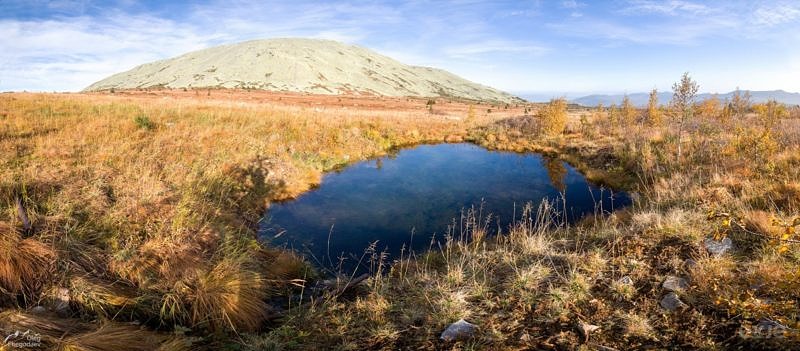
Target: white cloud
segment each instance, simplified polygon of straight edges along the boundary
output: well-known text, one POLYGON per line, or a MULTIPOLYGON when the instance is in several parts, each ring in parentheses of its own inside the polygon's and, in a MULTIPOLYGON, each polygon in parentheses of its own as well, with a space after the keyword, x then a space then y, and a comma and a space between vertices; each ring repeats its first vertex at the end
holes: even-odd
POLYGON ((629 5, 622 10, 624 13, 633 14, 656 13, 667 15, 681 15, 685 14, 696 15, 701 15, 713 12, 711 8, 703 4, 686 1, 677 0, 665 1, 641 0, 629 0, 629 5))
POLYGON ((523 42, 517 42, 502 40, 489 40, 485 41, 468 43, 460 45, 453 45, 445 47, 443 51, 447 56, 455 58, 472 58, 476 56, 492 53, 508 53, 520 55, 525 55, 540 56, 551 50, 541 46, 523 42))
POLYGON ((791 22, 796 20, 800 20, 800 6, 796 5, 782 4, 778 4, 778 5, 766 7, 759 7, 753 14, 753 22, 757 25, 761 25, 769 27, 791 22))
POLYGON ((562 7, 569 9, 577 9, 577 8, 585 6, 586 5, 582 3, 574 0, 564 0, 566 1, 562 1, 562 7))
POLYGON ((612 44, 617 45, 629 43, 647 45, 657 45, 661 44, 676 45, 698 45, 703 39, 716 36, 725 35, 737 27, 737 23, 725 17, 710 17, 703 21, 687 21, 650 23, 636 26, 587 16, 587 17, 574 17, 567 21, 549 24, 550 28, 564 35, 588 38, 599 38, 608 41, 606 45, 612 44))
POLYGON ((79 90, 104 77, 146 62, 171 56, 208 46, 217 37, 212 34, 198 34, 194 28, 184 26, 171 21, 147 16, 127 16, 114 13, 102 21, 87 17, 77 17, 63 19, 19 21, 13 20, 0 20, 0 63, 0 89, 23 90, 79 90))

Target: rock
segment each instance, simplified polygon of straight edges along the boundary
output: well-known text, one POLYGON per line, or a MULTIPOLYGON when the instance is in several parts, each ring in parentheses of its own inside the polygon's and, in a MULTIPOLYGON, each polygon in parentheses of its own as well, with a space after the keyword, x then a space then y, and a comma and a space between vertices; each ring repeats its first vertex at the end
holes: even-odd
POLYGON ((584 342, 588 342, 589 336, 591 333, 599 329, 600 329, 600 327, 595 325, 590 324, 579 321, 578 326, 579 331, 584 338, 584 342))
POLYGON ((755 327, 761 333, 767 335, 777 335, 782 334, 790 328, 776 321, 770 319, 762 318, 755 327))
POLYGON ((473 337, 477 328, 477 326, 468 322, 461 318, 460 320, 448 326, 442 333, 440 337, 443 340, 448 342, 461 340, 465 340, 469 339, 473 337))
POLYGON ((624 276, 617 281, 619 284, 628 285, 633 285, 633 281, 631 277, 629 276, 624 276))
POLYGON ((679 299, 678 295, 674 292, 670 292, 664 296, 660 302, 661 307, 670 311, 674 311, 680 309, 687 308, 685 307, 689 307, 679 299))
POLYGON ((70 290, 66 288, 58 288, 55 295, 54 308, 55 312, 61 315, 69 315, 71 311, 70 308, 70 300, 71 302, 70 294, 70 290))
POLYGON ((33 314, 41 315, 47 313, 47 309, 44 307, 40 305, 38 305, 34 307, 29 311, 33 314))
POLYGON ((684 265, 685 269, 691 269, 697 266, 697 261, 696 261, 693 259, 687 259, 684 261, 684 265))
POLYGON ((685 290, 689 286, 686 280, 680 277, 668 276, 662 284, 662 288, 668 291, 677 292, 685 290))
POLYGON ((718 257, 723 255, 733 248, 733 244, 731 239, 727 237, 719 241, 713 240, 713 238, 708 238, 704 241, 704 245, 707 251, 714 256, 718 257))

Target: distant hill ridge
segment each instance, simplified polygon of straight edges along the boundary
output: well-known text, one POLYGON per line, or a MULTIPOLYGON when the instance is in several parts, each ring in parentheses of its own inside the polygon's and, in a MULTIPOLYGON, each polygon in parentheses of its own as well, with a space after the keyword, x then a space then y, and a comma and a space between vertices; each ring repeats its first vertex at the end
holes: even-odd
POLYGON ((84 91, 96 91, 116 89, 167 88, 231 88, 254 89, 322 94, 365 94, 385 96, 446 97, 511 103, 524 101, 512 95, 462 78, 441 69, 406 65, 395 60, 364 48, 328 40, 306 39, 269 39, 219 46, 192 52, 176 57, 144 64, 127 71, 110 76, 87 87, 84 91))
MULTIPOLYGON (((790 105, 800 105, 800 93, 794 93, 781 90, 775 90, 771 91, 748 91, 751 95, 751 102, 756 103, 767 102, 770 98, 779 102, 790 105)), ((613 104, 621 104, 625 94, 617 94, 615 95, 590 95, 570 100, 574 103, 585 106, 596 106, 600 103, 606 106, 613 104)), ((627 95, 635 106, 647 106, 649 99, 649 93, 635 93, 627 95)), ((672 97, 672 92, 658 92, 659 103, 664 104, 668 103, 672 97)), ((733 91, 723 94, 716 94, 722 103, 725 99, 730 100, 734 93, 733 91)), ((714 94, 709 93, 697 94, 696 101, 701 101, 712 97, 714 94)), ((740 92, 744 94, 745 90, 740 92)))

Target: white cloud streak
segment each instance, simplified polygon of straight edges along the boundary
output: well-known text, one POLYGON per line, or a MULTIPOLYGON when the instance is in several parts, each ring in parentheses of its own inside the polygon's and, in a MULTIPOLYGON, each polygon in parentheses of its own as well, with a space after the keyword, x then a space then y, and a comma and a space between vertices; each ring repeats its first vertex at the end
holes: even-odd
POLYGON ((508 53, 529 56, 540 56, 545 54, 551 50, 545 47, 523 42, 518 42, 502 40, 491 40, 487 41, 475 42, 456 46, 447 46, 442 50, 448 57, 468 59, 475 58, 479 55, 502 53, 508 53))
POLYGON ((779 4, 772 6, 759 7, 753 14, 753 22, 757 25, 761 25, 769 27, 800 20, 800 4, 793 4, 795 5, 787 4, 779 4))
POLYGON ((678 15, 692 15, 694 16, 708 14, 714 12, 712 9, 704 4, 687 1, 676 0, 666 1, 640 0, 632 0, 627 7, 622 10, 624 13, 635 14, 656 13, 673 16, 678 15))

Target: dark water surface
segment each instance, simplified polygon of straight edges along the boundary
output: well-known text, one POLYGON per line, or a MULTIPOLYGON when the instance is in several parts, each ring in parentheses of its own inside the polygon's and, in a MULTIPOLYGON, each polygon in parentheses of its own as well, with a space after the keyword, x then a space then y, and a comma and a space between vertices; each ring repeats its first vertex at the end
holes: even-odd
POLYGON ((276 245, 285 245, 314 256, 321 263, 334 262, 338 256, 360 256, 371 242, 378 241, 377 249, 396 256, 404 245, 418 251, 427 249, 433 235, 440 239, 453 220, 459 218, 463 209, 483 206, 483 214, 492 213, 494 228, 506 228, 514 216, 519 217, 522 206, 530 202, 536 205, 544 199, 557 200, 564 194, 568 221, 584 215, 629 205, 630 199, 625 193, 612 191, 589 184, 581 174, 564 162, 544 158, 540 155, 490 151, 471 144, 437 144, 404 149, 395 155, 362 162, 325 175, 320 186, 291 201, 273 204, 268 210, 262 223, 261 236, 276 245), (415 236, 411 244, 412 228, 415 236))

